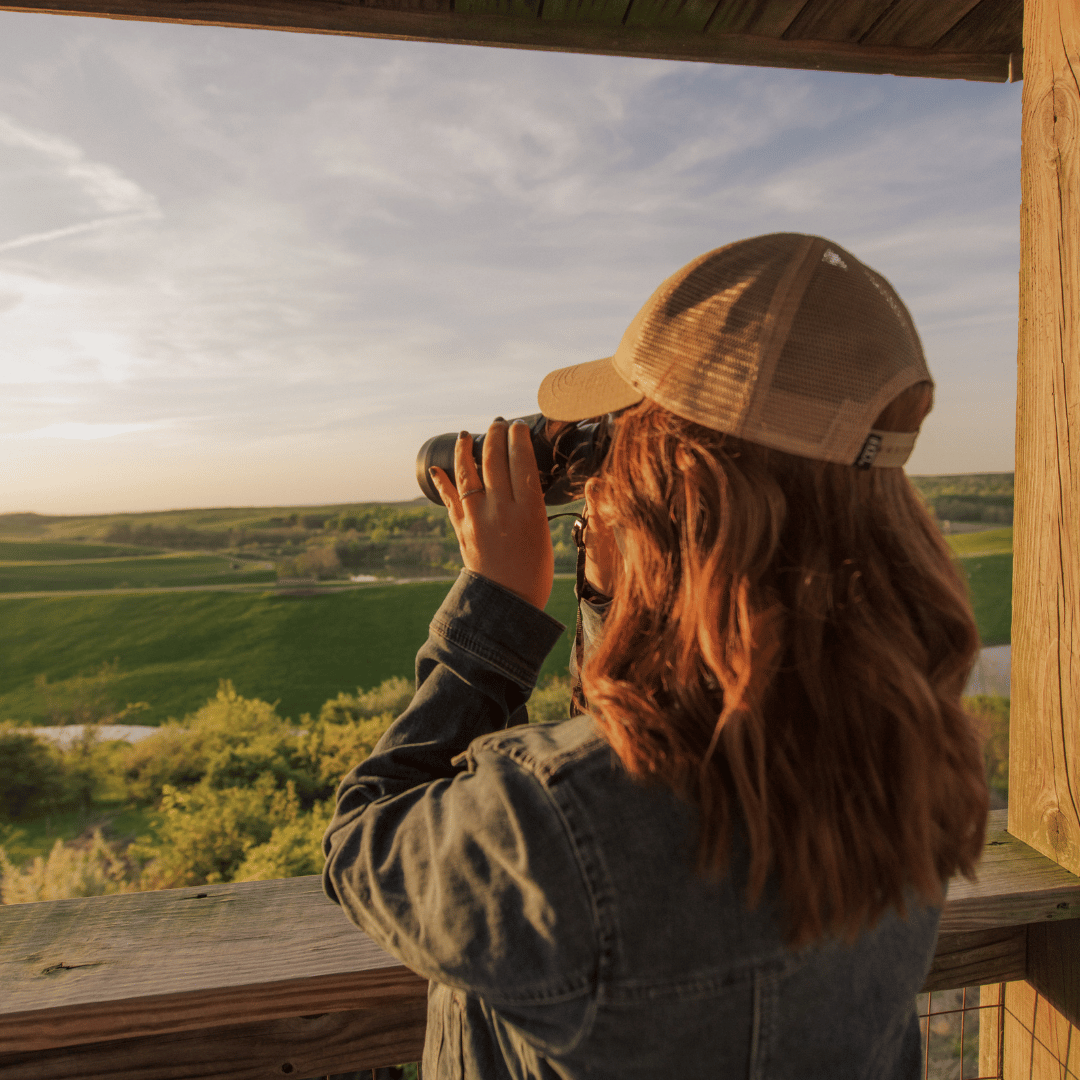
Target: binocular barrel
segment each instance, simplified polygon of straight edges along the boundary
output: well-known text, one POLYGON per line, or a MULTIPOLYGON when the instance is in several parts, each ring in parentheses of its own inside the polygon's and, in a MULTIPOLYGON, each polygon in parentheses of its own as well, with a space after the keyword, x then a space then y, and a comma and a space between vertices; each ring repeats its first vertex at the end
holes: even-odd
MULTIPOLYGON (((608 438, 605 426, 595 421, 556 425, 554 437, 547 432, 552 423, 540 413, 519 418, 529 426, 546 505, 566 504, 581 496, 577 485, 597 471, 607 450, 608 438)), ((434 503, 442 505, 442 501, 431 480, 428 470, 433 466, 441 467, 453 481, 455 475, 454 454, 458 433, 447 433, 429 438, 419 450, 416 462, 417 482, 424 495, 434 503)), ((482 450, 486 434, 473 434, 473 457, 482 476, 482 450)))

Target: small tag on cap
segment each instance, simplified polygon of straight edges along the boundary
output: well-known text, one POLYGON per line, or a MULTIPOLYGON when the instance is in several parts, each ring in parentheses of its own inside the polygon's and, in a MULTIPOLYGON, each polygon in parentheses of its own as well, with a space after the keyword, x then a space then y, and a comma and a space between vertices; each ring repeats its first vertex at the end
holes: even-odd
POLYGON ((866 439, 855 462, 855 466, 860 469, 869 469, 874 463, 882 444, 882 437, 872 431, 866 439))
POLYGON ((887 467, 892 468, 903 466, 908 459, 917 439, 918 432, 892 432, 872 430, 868 435, 854 463, 855 467, 862 469, 887 467))

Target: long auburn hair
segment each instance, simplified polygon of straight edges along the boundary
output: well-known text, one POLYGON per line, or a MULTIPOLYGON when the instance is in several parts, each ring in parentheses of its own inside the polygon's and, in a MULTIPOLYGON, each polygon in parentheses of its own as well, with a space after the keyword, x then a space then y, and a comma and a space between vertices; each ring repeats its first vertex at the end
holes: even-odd
MULTIPOLYGON (((852 938, 892 906, 903 912, 909 885, 928 903, 941 903, 943 881, 959 870, 970 877, 982 849, 988 801, 979 734, 960 702, 979 644, 964 582, 936 526, 900 468, 859 469, 778 452, 692 423, 647 400, 620 415, 600 479, 598 510, 618 531, 624 557, 603 637, 583 670, 582 681, 591 712, 626 769, 634 778, 668 787, 698 809, 698 866, 709 875, 724 871, 735 819, 743 820, 751 852, 747 904, 758 902, 771 869, 775 872, 788 914, 790 943, 799 946, 829 933, 852 938)), ((932 384, 920 382, 887 407, 874 425, 882 430, 916 431, 932 403, 932 384)))

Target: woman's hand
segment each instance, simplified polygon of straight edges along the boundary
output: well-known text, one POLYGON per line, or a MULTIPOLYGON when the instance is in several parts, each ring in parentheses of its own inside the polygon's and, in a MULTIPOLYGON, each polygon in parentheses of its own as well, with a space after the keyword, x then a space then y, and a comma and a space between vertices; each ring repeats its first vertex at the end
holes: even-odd
POLYGON ((496 420, 487 431, 482 454, 483 481, 479 476, 472 454, 472 436, 462 431, 455 448, 456 488, 442 468, 433 467, 430 471, 432 481, 447 509, 459 543, 464 566, 504 587, 543 610, 552 590, 554 560, 549 527, 528 425, 518 421, 509 426, 504 420, 496 420))

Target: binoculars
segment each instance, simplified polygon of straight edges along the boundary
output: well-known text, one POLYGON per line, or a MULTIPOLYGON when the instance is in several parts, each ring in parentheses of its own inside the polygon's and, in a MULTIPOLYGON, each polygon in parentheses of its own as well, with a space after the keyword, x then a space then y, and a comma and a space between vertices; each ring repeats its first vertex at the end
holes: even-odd
MULTIPOLYGON (((604 420, 567 423, 551 421, 541 413, 518 418, 528 425, 540 476, 541 487, 546 505, 562 505, 580 497, 580 486, 583 481, 597 472, 607 451, 610 440, 609 426, 604 420)), ((441 467, 452 480, 455 476, 454 455, 458 433, 446 433, 429 438, 418 451, 415 474, 421 491, 432 502, 442 505, 442 501, 430 478, 429 469, 434 466, 441 467)), ((482 449, 486 434, 472 435, 472 451, 477 467, 481 472, 482 449)))

